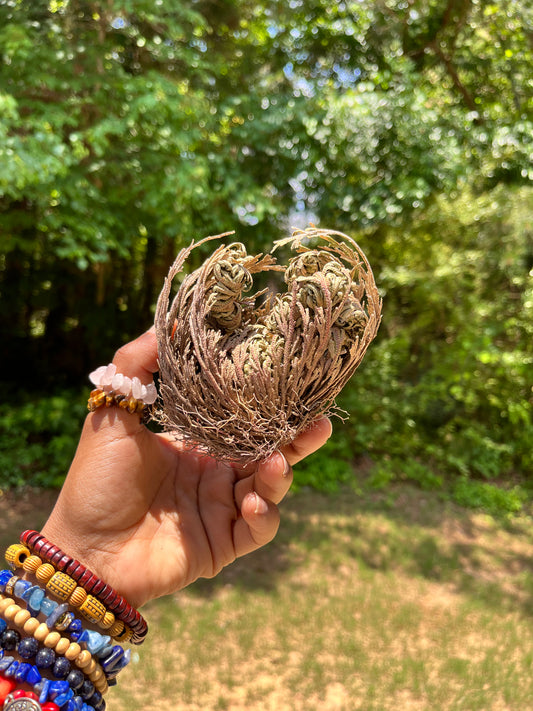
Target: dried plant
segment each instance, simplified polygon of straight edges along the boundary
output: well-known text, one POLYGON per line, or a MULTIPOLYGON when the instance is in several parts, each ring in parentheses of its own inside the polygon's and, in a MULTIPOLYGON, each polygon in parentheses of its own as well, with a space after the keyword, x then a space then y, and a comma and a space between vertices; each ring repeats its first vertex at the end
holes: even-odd
POLYGON ((296 253, 286 268, 278 265, 272 255, 249 256, 240 242, 218 247, 199 269, 184 277, 171 302, 172 284, 195 246, 228 235, 209 237, 181 251, 170 270, 158 300, 155 320, 160 368, 160 405, 154 416, 174 436, 222 460, 244 463, 264 458, 292 440, 319 416, 336 412, 335 399, 358 366, 377 331, 381 316, 381 304, 369 263, 358 245, 349 237, 339 232, 309 228, 276 243, 275 248, 289 244, 296 253), (283 271, 287 288, 285 294, 269 294, 267 290, 252 294, 253 275, 268 270, 283 271))

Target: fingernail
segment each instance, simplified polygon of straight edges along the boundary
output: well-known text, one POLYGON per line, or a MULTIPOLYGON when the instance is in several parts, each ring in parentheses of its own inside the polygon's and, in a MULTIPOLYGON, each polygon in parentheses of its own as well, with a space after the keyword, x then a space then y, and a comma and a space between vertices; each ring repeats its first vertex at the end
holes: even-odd
POLYGON ((268 509, 268 505, 258 494, 254 492, 253 494, 255 498, 255 505, 254 514, 263 514, 267 513, 268 509))
POLYGON ((278 453, 279 455, 283 460, 284 465, 284 469, 282 475, 285 479, 288 476, 290 469, 289 463, 288 462, 284 455, 279 451, 278 453))

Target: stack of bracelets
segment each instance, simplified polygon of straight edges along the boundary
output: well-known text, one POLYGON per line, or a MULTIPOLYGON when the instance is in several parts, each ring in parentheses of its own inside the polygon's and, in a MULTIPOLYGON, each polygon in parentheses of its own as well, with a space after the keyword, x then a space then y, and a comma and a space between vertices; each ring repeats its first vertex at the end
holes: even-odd
POLYGON ((9 568, 0 571, 0 710, 9 711, 105 711, 104 697, 109 687, 115 684, 117 675, 130 662, 131 650, 122 648, 124 643, 142 644, 148 631, 145 619, 120 594, 76 560, 70 557, 36 531, 29 530, 22 533, 19 543, 10 546, 4 555, 9 568))

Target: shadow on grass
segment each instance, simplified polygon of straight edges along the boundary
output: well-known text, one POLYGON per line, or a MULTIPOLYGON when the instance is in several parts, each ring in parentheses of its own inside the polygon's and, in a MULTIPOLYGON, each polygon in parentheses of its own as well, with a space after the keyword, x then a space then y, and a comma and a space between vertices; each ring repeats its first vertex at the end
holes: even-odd
POLYGON ((363 570, 413 576, 447 585, 455 592, 501 612, 520 609, 524 615, 533 615, 533 524, 525 519, 511 524, 455 505, 437 492, 423 492, 411 485, 397 485, 384 492, 366 492, 360 495, 348 488, 335 495, 325 495, 309 490, 292 495, 282 506, 282 524, 275 540, 265 548, 236 561, 213 580, 199 580, 188 591, 200 597, 212 597, 223 586, 232 585, 251 590, 273 590, 284 573, 304 568, 308 555, 317 555, 333 579, 338 568, 350 566, 355 577, 363 570))

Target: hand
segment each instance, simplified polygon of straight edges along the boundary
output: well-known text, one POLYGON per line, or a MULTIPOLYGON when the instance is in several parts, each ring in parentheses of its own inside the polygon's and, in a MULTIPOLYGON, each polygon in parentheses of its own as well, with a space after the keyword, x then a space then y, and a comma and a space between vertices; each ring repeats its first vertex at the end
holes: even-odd
MULTIPOLYGON (((88 415, 73 462, 55 507, 43 529, 43 534, 70 556, 74 557, 115 588, 136 608, 149 600, 181 589, 200 577, 212 577, 236 558, 251 552, 272 540, 279 526, 278 504, 286 494, 292 481, 291 466, 320 447, 331 435, 331 422, 323 417, 285 449, 254 465, 241 469, 219 462, 208 456, 183 447, 166 434, 154 434, 141 424, 138 417, 115 407, 103 407, 88 415)), ((157 368, 157 346, 154 331, 148 332, 118 350, 113 360, 119 372, 149 384, 157 368)))

